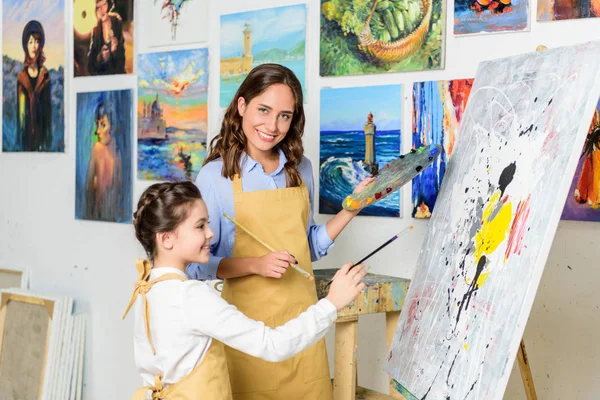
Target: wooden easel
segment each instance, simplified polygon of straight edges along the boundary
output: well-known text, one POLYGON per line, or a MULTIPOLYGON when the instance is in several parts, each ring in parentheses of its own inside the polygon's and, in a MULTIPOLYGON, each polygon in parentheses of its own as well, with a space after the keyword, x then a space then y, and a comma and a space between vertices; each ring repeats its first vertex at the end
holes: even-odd
POLYGON ((521 376, 525 390, 527 400, 537 400, 537 396, 534 385, 529 362, 526 351, 525 346, 524 340, 522 338, 520 345, 517 355, 518 362, 521 376))

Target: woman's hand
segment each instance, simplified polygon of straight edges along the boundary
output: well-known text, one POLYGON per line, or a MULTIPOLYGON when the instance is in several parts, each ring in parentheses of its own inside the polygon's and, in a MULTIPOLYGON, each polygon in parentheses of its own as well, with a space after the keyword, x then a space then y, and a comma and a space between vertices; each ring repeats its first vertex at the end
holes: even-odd
POLYGON ((365 287, 365 284, 361 282, 367 272, 363 269, 364 265, 360 264, 350 270, 351 264, 348 263, 343 266, 333 277, 331 286, 328 294, 326 297, 336 308, 339 311, 351 303, 365 287))
POLYGON ((264 277, 277 278, 281 278, 286 271, 290 264, 296 264, 297 262, 295 258, 287 251, 283 251, 279 252, 272 252, 258 258, 258 261, 255 273, 264 277))
POLYGON ((376 179, 375 177, 370 177, 366 178, 357 185, 353 191, 353 193, 359 193, 363 191, 368 185, 376 179))

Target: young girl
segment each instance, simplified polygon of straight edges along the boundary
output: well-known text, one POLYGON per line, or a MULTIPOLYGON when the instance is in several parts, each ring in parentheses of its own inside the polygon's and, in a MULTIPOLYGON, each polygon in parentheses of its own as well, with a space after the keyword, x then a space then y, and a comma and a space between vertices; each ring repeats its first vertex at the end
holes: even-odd
MULTIPOLYGON (((323 337, 336 318, 337 311, 349 304, 365 287, 361 280, 367 274, 360 265, 349 271, 350 264, 346 264, 336 275, 328 295, 296 318, 274 329, 247 317, 227 302, 208 283, 186 279, 185 268, 190 263, 207 263, 209 256, 209 246, 213 233, 209 227, 207 209, 196 186, 192 182, 155 183, 142 194, 133 218, 136 236, 152 262, 141 260, 137 264, 139 278, 125 315, 135 302, 134 350, 137 367, 146 386, 135 392, 134 400, 145 399, 151 390, 153 399, 178 400, 231 400, 230 380, 222 343, 247 354, 271 362, 284 360, 298 353, 323 337)), ((274 376, 261 376, 260 380, 271 380, 274 376)), ((279 299, 271 298, 274 303, 279 299)))
MULTIPOLYGON (((259 320, 272 327, 285 323, 317 301, 315 284, 293 270, 286 271, 289 264, 297 263, 312 274, 311 262, 325 255, 341 231, 357 213, 342 210, 326 224, 319 226, 313 221, 313 178, 311 162, 303 155, 302 137, 305 122, 301 84, 291 70, 278 64, 263 64, 253 69, 241 85, 225 113, 220 133, 212 140, 210 150, 196 181, 206 201, 215 238, 211 247, 212 257, 207 265, 190 265, 187 270, 189 276, 196 279, 224 278, 223 297, 251 318, 259 320), (234 224, 222 216, 227 213, 271 246, 281 251, 271 253, 253 238, 235 228, 234 224)), ((234 398, 238 400, 299 398, 326 400, 333 398, 325 344, 322 340, 301 354, 283 363, 268 363, 248 356, 234 349, 226 348, 234 398)), ((369 182, 369 178, 360 184, 355 191, 361 191, 369 182)))

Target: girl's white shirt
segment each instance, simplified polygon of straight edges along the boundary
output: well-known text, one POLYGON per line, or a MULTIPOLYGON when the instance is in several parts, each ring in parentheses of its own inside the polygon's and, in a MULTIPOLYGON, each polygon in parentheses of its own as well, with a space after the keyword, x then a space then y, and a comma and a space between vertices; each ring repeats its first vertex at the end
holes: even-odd
MULTIPOLYGON (((167 280, 155 284, 147 294, 151 338, 157 354, 152 354, 145 330, 142 297, 138 296, 135 304, 134 349, 136 366, 142 378, 144 386, 153 385, 155 376, 160 374, 164 385, 173 384, 189 374, 202 360, 214 338, 233 348, 268 361, 282 361, 299 353, 321 339, 338 316, 335 306, 328 299, 322 299, 294 319, 281 326, 271 329, 262 322, 248 318, 235 307, 225 301, 209 282, 193 280, 167 280)), ((152 269, 150 281, 168 273, 187 276, 178 269, 166 267, 152 269)))

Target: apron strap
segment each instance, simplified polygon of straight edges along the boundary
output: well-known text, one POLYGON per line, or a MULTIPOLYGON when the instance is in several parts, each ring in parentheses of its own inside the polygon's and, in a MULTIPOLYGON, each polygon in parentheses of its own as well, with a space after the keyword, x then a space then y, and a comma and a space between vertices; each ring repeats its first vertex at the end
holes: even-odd
POLYGON ((234 196, 237 195, 241 194, 243 191, 242 185, 242 181, 239 176, 238 174, 234 175, 234 176, 232 180, 232 184, 233 192, 234 196))
POLYGON ((134 393, 132 400, 146 400, 147 398, 148 391, 151 391, 151 399, 156 400, 160 400, 163 396, 163 391, 164 389, 162 383, 162 379, 160 375, 155 375, 155 382, 154 386, 147 386, 137 389, 134 393))
POLYGON ((134 290, 129 303, 122 318, 124 319, 135 302, 138 295, 141 295, 144 303, 144 319, 146 335, 148 339, 153 355, 157 355, 156 354, 151 338, 149 324, 149 309, 146 294, 152 287, 156 283, 168 280, 177 280, 184 281, 188 279, 177 274, 171 273, 163 275, 155 279, 148 281, 152 267, 149 261, 140 259, 136 263, 139 278, 135 285, 134 290))

